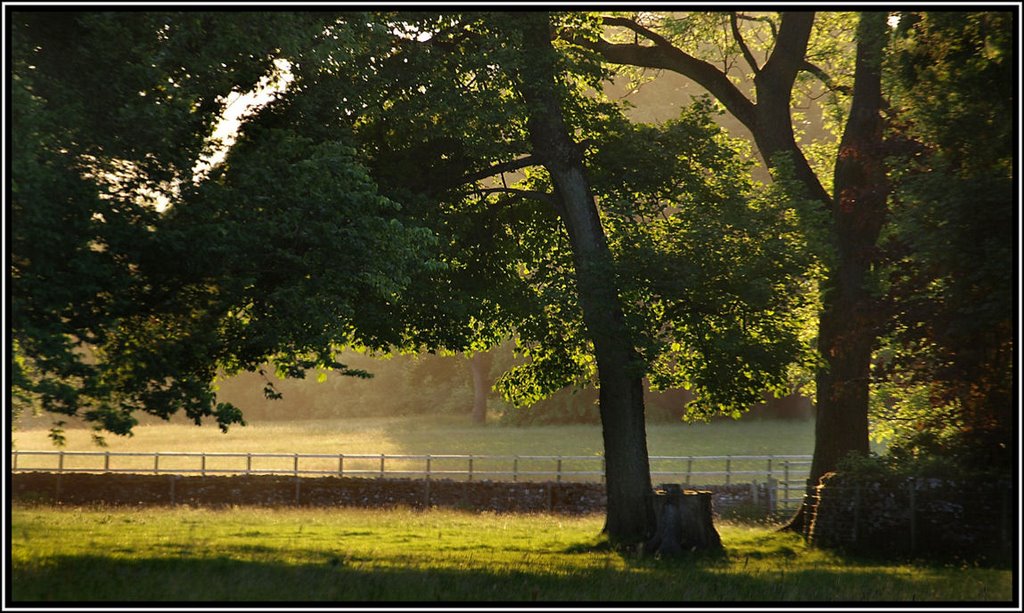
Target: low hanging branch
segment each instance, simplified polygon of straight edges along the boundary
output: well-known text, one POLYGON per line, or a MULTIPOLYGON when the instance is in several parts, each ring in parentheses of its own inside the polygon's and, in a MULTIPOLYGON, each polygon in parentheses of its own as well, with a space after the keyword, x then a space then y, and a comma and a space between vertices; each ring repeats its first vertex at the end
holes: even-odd
POLYGON ((679 49, 661 35, 627 18, 609 16, 602 19, 605 25, 623 27, 635 32, 654 45, 611 43, 603 38, 592 40, 573 36, 572 42, 599 53, 609 62, 656 69, 665 69, 682 74, 694 80, 725 105, 728 110, 742 123, 749 127, 755 124, 754 105, 728 78, 724 73, 712 64, 697 58, 679 49))

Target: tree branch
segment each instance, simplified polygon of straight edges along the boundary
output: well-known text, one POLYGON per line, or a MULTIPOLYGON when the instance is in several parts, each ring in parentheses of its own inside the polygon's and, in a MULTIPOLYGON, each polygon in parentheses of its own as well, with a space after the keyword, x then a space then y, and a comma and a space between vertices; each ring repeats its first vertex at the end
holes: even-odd
POLYGON ((745 21, 751 21, 765 23, 769 26, 772 34, 773 41, 778 39, 778 31, 777 27, 772 19, 765 16, 757 17, 745 15, 737 15, 737 19, 745 21))
POLYGON ((644 37, 652 42, 657 46, 662 46, 673 47, 672 43, 659 34, 648 28, 641 25, 632 19, 620 17, 608 16, 601 18, 604 25, 623 27, 632 31, 636 34, 644 37))
POLYGON ((757 63, 751 51, 744 40, 738 26, 738 18, 736 10, 730 13, 730 24, 733 36, 739 46, 742 53, 745 59, 752 69, 755 75, 760 72, 760 68, 757 63))
POLYGON ((836 84, 828 73, 816 65, 808 61, 804 61, 799 70, 808 72, 815 76, 828 90, 842 93, 848 95, 852 94, 852 89, 848 86, 836 84))
POLYGON ((617 17, 604 17, 605 25, 624 27, 643 36, 655 45, 612 43, 602 38, 595 41, 578 38, 572 39, 575 43, 600 53, 608 62, 649 68, 670 70, 694 80, 722 103, 730 113, 748 128, 753 129, 755 120, 753 103, 714 65, 683 52, 662 36, 628 19, 617 17))
POLYGON ((806 50, 814 20, 815 12, 784 12, 782 16, 781 23, 775 45, 759 76, 777 84, 781 89, 790 90, 795 79, 797 73, 803 66, 806 50))
POLYGON ((541 201, 559 208, 561 204, 555 194, 551 193, 534 190, 527 190, 503 187, 499 188, 479 188, 474 190, 475 193, 482 194, 502 194, 541 201))
POLYGON ((497 164, 477 172, 466 175, 460 181, 462 184, 471 183, 503 173, 518 170, 528 166, 535 165, 540 163, 534 155, 528 155, 525 157, 497 164))

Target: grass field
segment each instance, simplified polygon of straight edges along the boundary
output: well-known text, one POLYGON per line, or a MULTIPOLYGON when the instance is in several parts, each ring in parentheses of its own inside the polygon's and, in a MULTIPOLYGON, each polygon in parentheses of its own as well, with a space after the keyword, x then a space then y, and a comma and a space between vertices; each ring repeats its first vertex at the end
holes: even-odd
POLYGON ((725 556, 693 556, 679 560, 643 559, 613 552, 598 546, 602 518, 403 510, 197 509, 179 507, 166 509, 54 508, 15 505, 11 516, 12 596, 14 601, 591 601, 602 602, 777 601, 854 602, 869 601, 1006 601, 1012 597, 1012 572, 998 569, 872 562, 806 548, 800 536, 734 524, 720 524, 725 556))
MULTIPOLYGON (((233 452, 437 454, 595 455, 602 452, 601 427, 593 425, 509 427, 492 424, 482 427, 472 425, 466 416, 416 416, 252 423, 243 427, 233 427, 225 435, 212 423, 200 427, 179 421, 139 424, 131 437, 106 436, 110 451, 182 451, 233 452)), ((652 455, 809 454, 813 451, 813 421, 766 420, 697 424, 648 424, 648 449, 652 455)), ((16 430, 13 434, 14 448, 28 450, 54 448, 45 427, 16 430)), ((66 450, 96 450, 88 429, 67 428, 66 450)))

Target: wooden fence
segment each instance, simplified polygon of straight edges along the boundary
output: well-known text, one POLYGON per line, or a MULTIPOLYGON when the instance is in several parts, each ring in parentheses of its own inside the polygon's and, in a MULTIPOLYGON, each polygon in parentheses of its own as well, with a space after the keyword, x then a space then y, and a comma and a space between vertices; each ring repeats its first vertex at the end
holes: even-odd
MULTIPOLYGON (((144 452, 11 450, 13 472, 41 471, 61 473, 89 472, 213 475, 251 475, 262 474, 304 476, 395 477, 430 479, 534 481, 604 481, 604 456, 475 455, 471 454, 319 454, 220 452, 144 452)), ((674 482, 692 486, 765 482, 772 493, 772 510, 790 510, 802 499, 811 460, 810 455, 724 455, 720 456, 650 456, 651 476, 654 483, 674 482)))

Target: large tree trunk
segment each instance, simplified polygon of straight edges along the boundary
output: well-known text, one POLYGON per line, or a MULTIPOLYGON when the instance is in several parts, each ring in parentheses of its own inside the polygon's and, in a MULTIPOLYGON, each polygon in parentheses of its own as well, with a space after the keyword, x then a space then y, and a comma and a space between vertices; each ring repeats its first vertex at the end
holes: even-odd
POLYGON ((571 241, 576 272, 576 284, 585 324, 594 347, 599 379, 599 402, 606 462, 607 512, 605 530, 610 541, 615 545, 642 543, 654 533, 655 523, 644 417, 642 365, 625 322, 613 271, 613 261, 584 169, 582 153, 564 124, 554 71, 554 56, 547 14, 524 13, 516 16, 522 29, 524 50, 530 50, 530 62, 520 73, 520 90, 530 109, 528 128, 534 151, 550 174, 556 191, 557 208, 571 241))
POLYGON ((817 373, 817 415, 814 452, 805 502, 787 527, 804 532, 811 489, 824 474, 835 469, 840 459, 851 453, 867 454, 869 450, 868 435, 869 372, 872 352, 878 335, 877 300, 868 289, 869 275, 876 256, 876 243, 886 216, 889 189, 884 165, 881 108, 881 60, 886 38, 886 12, 862 13, 857 32, 857 48, 854 89, 850 115, 841 140, 834 178, 835 193, 831 206, 836 261, 824 288, 822 312, 819 325, 818 348, 828 366, 817 373))
POLYGON ((473 423, 481 425, 486 424, 487 406, 487 399, 491 386, 489 374, 493 356, 490 352, 482 352, 478 351, 471 356, 468 361, 472 379, 474 392, 474 398, 471 413, 473 423))

